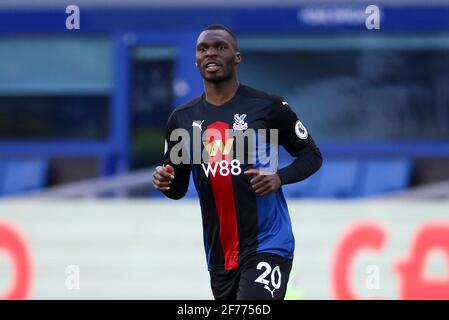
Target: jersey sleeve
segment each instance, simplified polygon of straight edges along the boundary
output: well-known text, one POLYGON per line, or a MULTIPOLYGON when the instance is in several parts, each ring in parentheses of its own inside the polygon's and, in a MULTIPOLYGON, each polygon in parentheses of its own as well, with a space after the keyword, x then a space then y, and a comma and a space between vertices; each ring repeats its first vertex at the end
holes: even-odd
MULTIPOLYGON (((187 191, 189 184, 190 175, 191 169, 191 164, 183 162, 179 163, 181 162, 171 158, 179 152, 172 152, 179 144, 179 140, 172 140, 171 135, 174 130, 180 127, 177 121, 175 113, 172 113, 168 120, 166 127, 165 137, 164 158, 164 166, 168 164, 172 166, 175 172, 174 177, 170 184, 170 189, 162 192, 167 196, 172 199, 179 199, 183 197, 187 191)), ((184 149, 183 152, 187 152, 184 149)))
POLYGON ((274 104, 275 112, 275 126, 278 130, 278 134, 279 144, 283 146, 295 159, 291 164, 286 167, 279 169, 277 173, 279 175, 282 184, 288 184, 304 180, 316 172, 322 166, 322 156, 318 147, 315 143, 310 133, 300 120, 295 112, 290 107, 287 102, 280 100, 274 104))

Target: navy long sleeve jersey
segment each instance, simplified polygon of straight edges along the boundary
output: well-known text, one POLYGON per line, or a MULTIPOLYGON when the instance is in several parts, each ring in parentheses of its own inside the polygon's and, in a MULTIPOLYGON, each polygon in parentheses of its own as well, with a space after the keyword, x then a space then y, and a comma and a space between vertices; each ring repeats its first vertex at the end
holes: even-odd
POLYGON ((294 238, 287 206, 281 188, 277 191, 261 197, 255 193, 250 183, 252 177, 244 174, 246 169, 257 168, 269 172, 277 172, 283 184, 298 182, 310 176, 320 168, 322 161, 321 153, 307 130, 285 101, 281 98, 240 84, 234 97, 222 105, 216 106, 208 103, 203 95, 176 109, 169 118, 166 129, 165 164, 171 164, 175 171, 175 178, 171 181, 170 190, 163 192, 168 198, 181 199, 187 191, 191 172, 199 197, 202 214, 204 243, 209 271, 235 269, 245 257, 256 252, 270 252, 292 260, 294 249, 294 238), (277 146, 275 139, 270 139, 269 130, 277 132, 278 145, 282 145, 295 159, 291 164, 278 170, 268 160, 277 157, 277 146), (238 134, 248 133, 255 139, 239 139, 244 142, 243 157, 236 151, 238 134), (188 134, 189 139, 182 135, 180 131, 188 134), (265 147, 261 157, 258 152, 265 147), (199 145, 202 154, 197 153, 199 145))

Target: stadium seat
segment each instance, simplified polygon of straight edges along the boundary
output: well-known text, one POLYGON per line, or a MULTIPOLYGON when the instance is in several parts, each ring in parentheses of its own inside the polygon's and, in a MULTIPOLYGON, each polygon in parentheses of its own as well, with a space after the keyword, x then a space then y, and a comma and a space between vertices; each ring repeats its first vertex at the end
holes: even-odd
POLYGON ((298 197, 299 198, 312 197, 316 192, 318 181, 317 176, 313 176, 297 183, 290 184, 282 186, 282 190, 285 197, 292 198, 298 197))
POLYGON ((3 162, 2 169, 0 169, 3 173, 0 172, 0 195, 6 196, 39 189, 45 187, 49 166, 48 161, 43 159, 13 159, 3 162))
POLYGON ((377 160, 370 160, 363 164, 363 170, 361 171, 363 174, 359 191, 359 196, 373 196, 394 191, 398 191, 407 188, 409 185, 411 176, 412 166, 411 160, 407 159, 379 159, 377 160))
POLYGON ((359 169, 359 161, 353 157, 348 159, 328 159, 324 161, 322 167, 316 175, 318 185, 315 192, 312 195, 312 197, 327 198, 346 198, 355 196, 359 169))
POLYGON ((0 195, 2 189, 3 183, 5 176, 7 168, 7 161, 3 160, 0 160, 0 195))
MULTIPOLYGON (((317 175, 313 175, 313 176, 306 179, 297 183, 290 184, 282 186, 282 190, 285 197, 290 198, 301 198, 312 197, 316 191, 318 182, 317 175)), ((284 151, 283 154, 281 151, 281 156, 279 164, 279 168, 283 168, 289 165, 295 159, 284 151)))

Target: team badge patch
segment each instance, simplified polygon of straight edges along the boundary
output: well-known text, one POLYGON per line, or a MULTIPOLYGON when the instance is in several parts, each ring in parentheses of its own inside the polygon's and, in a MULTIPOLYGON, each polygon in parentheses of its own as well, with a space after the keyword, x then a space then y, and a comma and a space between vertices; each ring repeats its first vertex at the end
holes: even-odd
POLYGON ((248 124, 244 121, 247 115, 245 114, 240 114, 242 115, 236 114, 234 116, 235 123, 234 121, 233 128, 235 130, 237 130, 242 131, 247 129, 248 128, 248 124))
POLYGON ((307 139, 308 135, 308 131, 307 130, 302 123, 298 120, 297 121, 295 125, 295 132, 298 137, 298 138, 303 139, 307 139))

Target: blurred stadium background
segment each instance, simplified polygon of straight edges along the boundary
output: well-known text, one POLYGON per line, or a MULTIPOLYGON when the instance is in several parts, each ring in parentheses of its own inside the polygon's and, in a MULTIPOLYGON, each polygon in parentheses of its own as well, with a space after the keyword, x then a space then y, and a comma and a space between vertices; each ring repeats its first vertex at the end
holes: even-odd
MULTIPOLYGON (((0 1, 0 299, 212 299, 204 254, 199 207, 192 184, 185 200, 168 201, 151 187, 151 171, 162 159, 164 125, 174 107, 202 93, 202 81, 194 65, 194 44, 199 31, 210 23, 224 23, 238 34, 243 59, 238 71, 242 82, 284 96, 309 129, 323 152, 325 162, 319 173, 304 182, 283 188, 288 201, 297 242, 296 255, 288 293, 288 299, 449 299, 449 1, 295 1, 291 0, 163 1, 58 1, 54 0, 24 1, 0 1), (369 30, 365 26, 367 5, 377 5, 380 10, 380 29, 369 30), (80 11, 80 29, 66 29, 67 5, 77 5, 80 11)), ((281 166, 292 160, 284 151, 281 166)))

